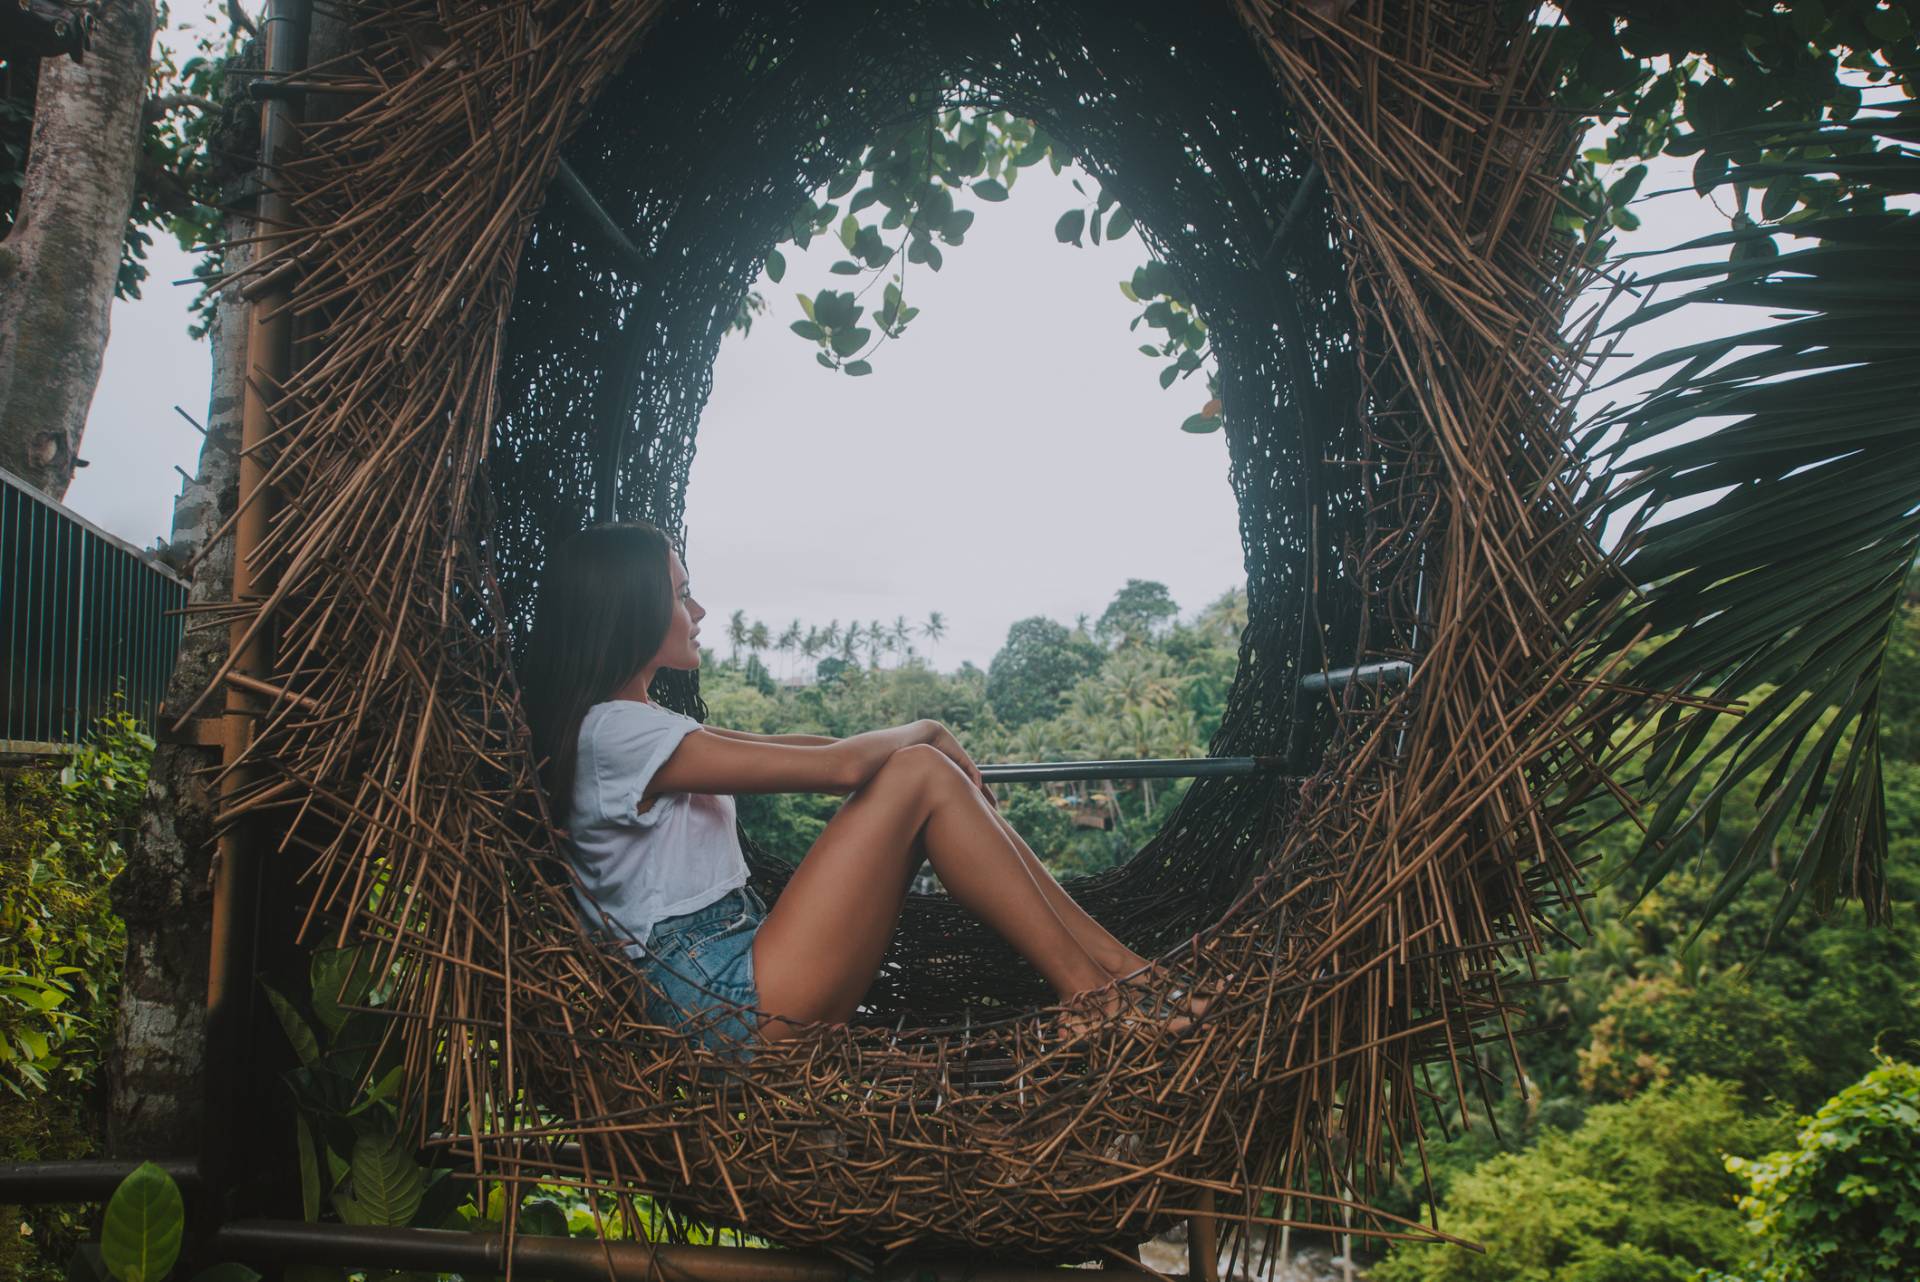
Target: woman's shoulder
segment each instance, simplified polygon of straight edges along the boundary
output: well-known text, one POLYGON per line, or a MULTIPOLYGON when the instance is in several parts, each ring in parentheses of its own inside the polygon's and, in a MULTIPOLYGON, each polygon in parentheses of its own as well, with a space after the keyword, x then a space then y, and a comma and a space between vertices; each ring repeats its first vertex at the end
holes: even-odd
POLYGON ((677 739, 701 725, 697 720, 653 703, 630 700, 611 700, 590 706, 582 718, 578 738, 579 750, 583 756, 602 754, 625 755, 635 751, 646 751, 665 738, 677 739))
POLYGON ((663 718, 699 724, 695 719, 650 701, 615 699, 591 705, 583 717, 583 725, 589 722, 611 718, 620 719, 646 719, 663 718))

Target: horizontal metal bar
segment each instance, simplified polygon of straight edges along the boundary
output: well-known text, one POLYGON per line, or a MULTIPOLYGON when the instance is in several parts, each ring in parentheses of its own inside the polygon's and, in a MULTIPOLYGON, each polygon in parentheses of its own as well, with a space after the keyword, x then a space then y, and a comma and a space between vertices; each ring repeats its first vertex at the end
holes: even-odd
POLYGON ((1309 672, 1300 680, 1299 687, 1304 693, 1322 693, 1329 689, 1340 690, 1353 683, 1380 686, 1405 686, 1412 678, 1412 664, 1403 660, 1393 660, 1332 669, 1322 672, 1309 672))
MULTIPOLYGON (((0 1163, 0 1205, 20 1205, 105 1200, 141 1162, 82 1158, 80 1160, 0 1163)), ((161 1159, 156 1162, 186 1192, 197 1191, 202 1181, 197 1159, 161 1159)))
POLYGON ((81 751, 81 745, 74 743, 37 740, 5 739, 0 737, 0 758, 21 757, 47 757, 72 755, 81 751))
POLYGON ((979 764, 981 775, 987 782, 1027 782, 1120 779, 1240 776, 1273 773, 1284 770, 1280 757, 1258 756, 1227 757, 979 764))
MULTIPOLYGON (((499 1274, 505 1272, 509 1260, 500 1235, 432 1229, 376 1227, 250 1219, 223 1225, 210 1237, 206 1258, 268 1265, 284 1263, 499 1274)), ((511 1263, 517 1277, 585 1282, 631 1279, 653 1282, 845 1282, 854 1276, 845 1263, 824 1256, 738 1247, 654 1245, 636 1242, 520 1235, 514 1240, 511 1263)), ((942 1262, 913 1261, 890 1266, 877 1277, 888 1282, 1063 1282, 1061 1270, 1032 1266, 984 1267, 976 1261, 942 1262)))

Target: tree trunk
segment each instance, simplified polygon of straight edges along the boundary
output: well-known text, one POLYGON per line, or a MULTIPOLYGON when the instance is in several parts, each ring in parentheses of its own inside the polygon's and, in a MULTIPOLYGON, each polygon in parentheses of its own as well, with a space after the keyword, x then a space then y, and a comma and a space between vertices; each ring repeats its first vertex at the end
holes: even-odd
MULTIPOLYGON (((108 1151, 125 1158, 186 1155, 199 1150, 204 1098, 202 1081, 211 926, 211 881, 217 792, 208 786, 209 771, 220 763, 219 748, 165 742, 157 747, 135 842, 113 887, 114 907, 126 922, 127 942, 110 1071, 108 1151)), ((219 300, 210 334, 213 370, 206 434, 195 476, 176 501, 171 544, 198 553, 237 505, 239 451, 249 306, 230 288, 219 300)), ((228 629, 207 626, 186 633, 162 708, 183 708, 206 687, 227 655, 228 629)), ((195 604, 229 599, 233 574, 233 546, 230 534, 206 551, 194 567, 189 600, 195 604)), ((229 271, 247 262, 252 221, 236 217, 227 222, 229 271)))
POLYGON ((64 496, 77 463, 78 448, 100 371, 125 229, 132 209, 139 135, 155 21, 154 0, 102 0, 92 46, 81 63, 58 57, 41 64, 22 195, 14 225, 0 245, 0 465, 57 499, 64 496))

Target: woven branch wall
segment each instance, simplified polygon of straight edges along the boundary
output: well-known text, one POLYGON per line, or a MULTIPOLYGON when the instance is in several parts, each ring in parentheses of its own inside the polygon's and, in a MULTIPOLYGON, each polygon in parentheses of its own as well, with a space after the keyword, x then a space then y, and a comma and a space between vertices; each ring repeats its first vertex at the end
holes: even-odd
MULTIPOLYGON (((254 271, 298 263, 290 304, 314 329, 276 410, 273 531, 259 554, 268 595, 232 607, 276 633, 276 702, 250 752, 258 774, 227 815, 266 815, 312 891, 309 939, 372 939, 406 965, 393 1006, 421 1123, 494 1174, 599 1184, 775 1238, 871 1255, 943 1243, 1066 1260, 1147 1235, 1212 1191, 1250 1225, 1274 1224, 1281 1195, 1299 1220, 1333 1224, 1418 1137, 1413 1105, 1428 1066, 1466 1088, 1481 1069, 1473 1046, 1504 1026, 1509 978, 1536 946, 1539 913, 1578 888, 1556 824, 1598 776, 1569 733, 1582 689, 1564 680, 1579 585, 1600 571, 1561 403, 1576 361, 1559 328, 1579 275, 1549 223, 1573 134, 1545 105, 1539 49, 1480 2, 1085 6, 938 0, 892 5, 423 0, 360 7, 355 58, 309 72, 358 104, 309 135, 285 171, 299 225, 254 271), (1130 208, 1154 247, 1187 278, 1218 337, 1253 616, 1215 753, 1279 753, 1297 732, 1318 749, 1309 781, 1197 780, 1175 819, 1129 865, 1073 889, 1116 932, 1222 992, 1218 1015, 1185 1040, 1121 1022, 1070 1048, 1051 1039, 1039 983, 944 900, 916 900, 864 1021, 730 1062, 647 1020, 638 973, 581 935, 536 786, 513 675, 513 636, 548 544, 585 523, 597 487, 615 494, 618 511, 676 528, 714 349, 782 220, 914 90, 927 85, 1039 118, 1130 208), (563 153, 650 257, 643 271, 608 263, 546 197, 563 153), (1403 656, 1418 663, 1412 690, 1386 707, 1360 689, 1295 710, 1301 670, 1403 656), (1326 183, 1277 243, 1310 165, 1326 183)), ((1417 1232, 1360 1207, 1357 1232, 1417 1232)), ((692 681, 660 695, 699 713, 692 681)))

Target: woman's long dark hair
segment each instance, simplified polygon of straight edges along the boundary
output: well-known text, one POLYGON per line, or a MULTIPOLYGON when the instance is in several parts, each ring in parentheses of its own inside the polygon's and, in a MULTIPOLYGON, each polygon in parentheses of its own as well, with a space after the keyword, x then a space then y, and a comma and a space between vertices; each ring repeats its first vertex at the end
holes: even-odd
POLYGON ((543 571, 522 677, 523 698, 536 757, 545 759, 541 774, 555 824, 566 826, 571 802, 580 726, 589 707, 607 700, 659 651, 670 625, 673 607, 669 541, 653 524, 638 520, 590 526, 553 551, 543 571))

